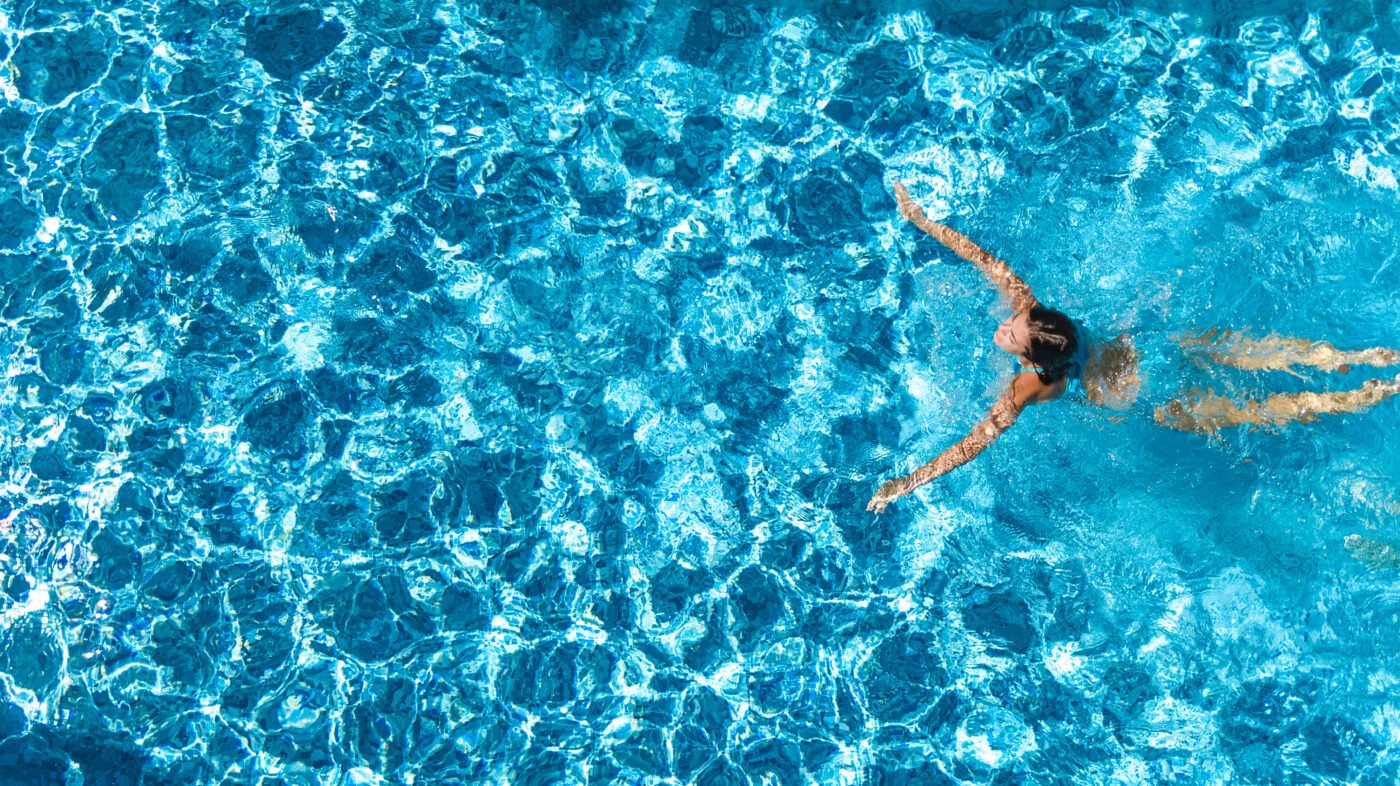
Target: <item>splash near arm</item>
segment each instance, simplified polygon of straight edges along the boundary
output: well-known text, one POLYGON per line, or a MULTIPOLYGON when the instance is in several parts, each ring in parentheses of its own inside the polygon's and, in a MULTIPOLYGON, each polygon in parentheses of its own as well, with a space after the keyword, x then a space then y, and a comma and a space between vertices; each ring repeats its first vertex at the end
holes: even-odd
POLYGON ((885 482, 868 502, 866 510, 882 513, 888 503, 909 493, 938 477, 970 461, 1014 424, 1026 402, 1024 396, 1017 394, 1017 385, 1015 381, 991 409, 987 417, 961 440, 941 453, 936 458, 921 466, 908 475, 885 482))
POLYGON ((1004 261, 987 252, 966 236, 941 223, 929 219, 924 212, 911 198, 901 182, 895 181, 894 188, 900 213, 906 219, 960 256, 975 264, 988 280, 1011 300, 1013 311, 1018 314, 1039 304, 1028 285, 1012 271, 1004 261))

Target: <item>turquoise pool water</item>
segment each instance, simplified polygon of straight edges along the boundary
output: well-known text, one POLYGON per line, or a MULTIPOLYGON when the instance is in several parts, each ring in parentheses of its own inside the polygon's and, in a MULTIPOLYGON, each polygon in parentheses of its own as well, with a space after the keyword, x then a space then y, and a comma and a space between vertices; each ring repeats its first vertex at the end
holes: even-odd
POLYGON ((1214 369, 1183 356, 1172 337, 1207 326, 1328 340, 1345 349, 1399 345, 1400 14, 1386 4, 1162 4, 489 2, 485 3, 45 2, 0 8, 0 326, 9 347, 0 401, 0 782, 32 784, 1031 783, 1393 783, 1400 760, 1400 574, 1380 549, 1400 542, 1400 400, 1309 424, 1202 438, 1156 427, 1150 405, 1196 387, 1234 396, 1349 388, 1399 369, 1294 375, 1214 369), (901 221, 889 189, 898 178, 929 211, 1010 261, 1040 296, 1103 335, 1135 334, 1149 383, 1143 405, 1119 416, 1071 400, 1035 408, 980 458, 873 517, 862 508, 880 482, 930 459, 980 420, 1013 370, 989 338, 1006 311, 974 269, 901 221))

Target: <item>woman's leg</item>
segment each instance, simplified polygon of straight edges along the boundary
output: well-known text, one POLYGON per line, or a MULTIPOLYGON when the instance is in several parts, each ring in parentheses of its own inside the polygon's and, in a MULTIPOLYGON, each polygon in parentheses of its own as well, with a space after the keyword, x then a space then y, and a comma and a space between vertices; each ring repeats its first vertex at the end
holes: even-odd
POLYGON ((1209 391, 1197 395, 1192 399, 1178 399, 1155 409, 1157 424, 1184 431, 1209 434, 1221 428, 1240 425, 1252 427, 1283 425, 1292 422, 1312 422, 1321 414, 1339 414, 1363 410, 1400 392, 1400 377, 1387 380, 1373 379, 1354 390, 1319 393, 1308 392, 1273 395, 1261 402, 1251 399, 1242 405, 1209 391))
POLYGON ((1261 339, 1253 339, 1232 331, 1212 329, 1196 334, 1185 334, 1178 339, 1184 348, 1204 351, 1209 359, 1217 364, 1249 370, 1277 370, 1290 371, 1291 365, 1310 366, 1325 371, 1340 371, 1344 373, 1355 365, 1387 366, 1400 363, 1400 351, 1378 347, 1354 351, 1337 350, 1331 343, 1284 337, 1273 334, 1261 339))
POLYGON ((1344 544, 1354 558, 1375 568, 1392 569, 1400 569, 1400 549, 1393 545, 1368 538, 1358 534, 1353 534, 1346 537, 1344 544))

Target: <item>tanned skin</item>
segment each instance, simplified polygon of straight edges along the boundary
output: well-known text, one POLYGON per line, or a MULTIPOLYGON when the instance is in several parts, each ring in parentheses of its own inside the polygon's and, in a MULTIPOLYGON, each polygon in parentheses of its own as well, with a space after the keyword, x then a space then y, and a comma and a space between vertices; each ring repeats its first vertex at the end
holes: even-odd
MULTIPOLYGON (((1224 427, 1273 428, 1292 422, 1309 422, 1321 415, 1359 411, 1400 393, 1400 379, 1371 379, 1355 390, 1278 394, 1240 404, 1206 390, 1155 407, 1155 422, 1166 427, 1209 435, 1224 427)), ((1400 352, 1385 347, 1343 352, 1328 344, 1272 335, 1259 339, 1214 329, 1177 338, 1187 353, 1199 353, 1215 364, 1250 370, 1279 370, 1291 372, 1294 365, 1345 373, 1354 365, 1386 366, 1400 363, 1400 352)), ((878 514, 891 502, 971 460, 1014 424, 1026 406, 1057 399, 1066 391, 1066 378, 1047 385, 1033 370, 1017 374, 983 420, 961 440, 909 474, 883 483, 865 506, 878 514)), ((1000 259, 987 252, 963 234, 928 218, 898 181, 893 188, 902 217, 974 265, 1010 300, 1014 314, 998 329, 994 342, 1033 368, 1029 358, 1028 312, 1039 303, 1028 285, 1000 259)), ((1081 375, 1085 394, 1091 402, 1124 410, 1133 403, 1140 385, 1139 355, 1130 337, 1126 333, 1096 347, 1081 375)))
MULTIPOLYGON (((1052 384, 1045 384, 1033 370, 1016 375, 984 419, 962 439, 910 474, 885 482, 868 502, 866 509, 879 514, 893 500, 970 461, 1015 423, 1020 413, 1026 406, 1052 400, 1062 395, 1067 381, 1062 379, 1052 384)), ((1029 286, 1002 260, 987 252, 966 236, 941 223, 931 220, 911 198, 901 183, 895 182, 894 191, 901 215, 917 227, 975 265, 993 285, 1009 299, 1015 314, 1007 325, 1039 304, 1029 286)))

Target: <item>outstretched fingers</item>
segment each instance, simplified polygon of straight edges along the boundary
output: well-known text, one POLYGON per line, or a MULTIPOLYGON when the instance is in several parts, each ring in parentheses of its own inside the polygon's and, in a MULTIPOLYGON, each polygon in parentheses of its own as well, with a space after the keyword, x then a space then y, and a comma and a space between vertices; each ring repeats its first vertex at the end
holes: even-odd
POLYGON ((866 505, 866 510, 877 514, 882 513, 890 502, 904 495, 905 491, 902 479, 897 479, 884 482, 866 505))

